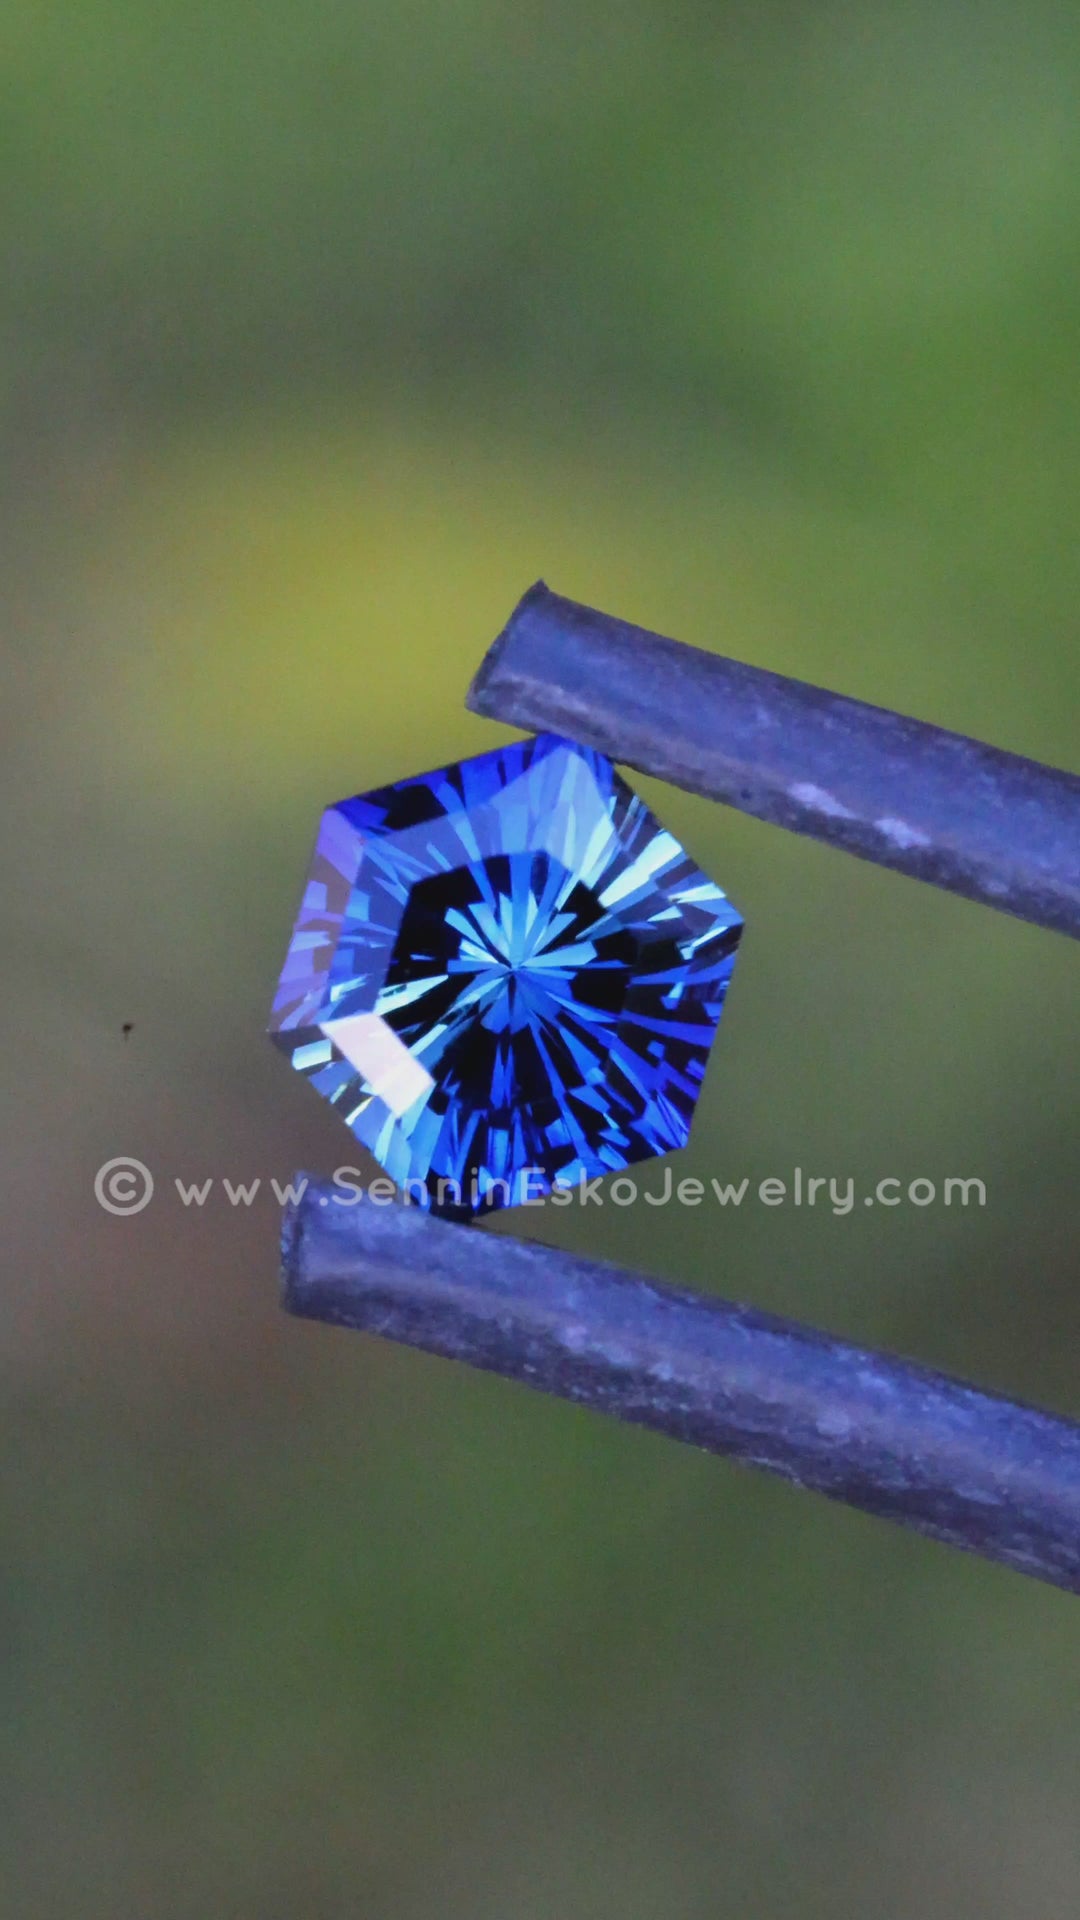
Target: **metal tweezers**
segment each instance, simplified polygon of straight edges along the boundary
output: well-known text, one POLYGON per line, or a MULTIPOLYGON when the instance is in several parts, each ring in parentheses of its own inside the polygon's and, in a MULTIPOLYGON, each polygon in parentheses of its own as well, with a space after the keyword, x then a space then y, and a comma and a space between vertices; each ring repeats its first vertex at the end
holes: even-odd
MULTIPOLYGON (((331 1186, 310 1179, 282 1222, 284 1304, 292 1314, 367 1331, 465 1362, 770 1472, 1067 1590, 1080 1593, 1080 1424, 1010 1401, 912 1363, 845 1344, 809 1327, 535 1244, 447 1223, 410 1206, 333 1205, 331 1186)), ((474 712, 531 730, 553 730, 601 750, 618 762, 1046 928, 1080 938, 1080 778, 935 727, 662 637, 556 595, 539 582, 524 597, 482 663, 467 697, 474 712)))

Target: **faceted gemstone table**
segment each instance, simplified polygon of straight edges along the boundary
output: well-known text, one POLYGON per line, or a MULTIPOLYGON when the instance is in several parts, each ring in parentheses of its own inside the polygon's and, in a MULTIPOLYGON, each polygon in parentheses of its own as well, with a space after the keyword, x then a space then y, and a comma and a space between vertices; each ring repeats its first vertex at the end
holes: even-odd
POLYGON ((334 805, 322 818, 308 881, 274 1005, 272 1036, 398 1184, 420 1203, 459 1218, 611 1172, 685 1144, 743 927, 737 911, 600 753, 547 733, 334 805))

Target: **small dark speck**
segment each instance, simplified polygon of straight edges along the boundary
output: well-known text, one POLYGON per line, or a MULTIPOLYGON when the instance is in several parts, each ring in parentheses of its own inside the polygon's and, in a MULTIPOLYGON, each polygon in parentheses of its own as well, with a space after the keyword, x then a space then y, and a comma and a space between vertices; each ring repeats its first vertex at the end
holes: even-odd
POLYGON ((134 1023, 130 1021, 125 1021, 122 1026, 122 1034, 125 1039, 131 1034, 134 1028, 134 1023))

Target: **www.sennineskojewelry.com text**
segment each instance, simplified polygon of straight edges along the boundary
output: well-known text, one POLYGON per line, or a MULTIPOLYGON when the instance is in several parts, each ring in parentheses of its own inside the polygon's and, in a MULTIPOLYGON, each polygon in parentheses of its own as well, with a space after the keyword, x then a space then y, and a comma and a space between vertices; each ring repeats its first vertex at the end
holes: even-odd
MULTIPOLYGON (((438 1182, 432 1197, 414 1180, 401 1190, 384 1174, 367 1179, 358 1168, 338 1167, 320 1196, 323 1203, 343 1206, 435 1203, 444 1207, 512 1205, 526 1207, 663 1206, 740 1208, 743 1204, 827 1210, 837 1216, 849 1215, 859 1207, 986 1207, 987 1191, 984 1180, 969 1176, 899 1178, 891 1175, 860 1185, 853 1176, 819 1175, 797 1167, 788 1174, 726 1180, 715 1177, 679 1176, 670 1165, 639 1178, 626 1173, 549 1184, 540 1168, 524 1168, 510 1180, 489 1180, 470 1186, 448 1179, 438 1182)), ((302 1176, 286 1181, 259 1176, 243 1182, 216 1176, 195 1180, 156 1178, 148 1165, 131 1156, 118 1156, 102 1164, 93 1179, 94 1196, 104 1211, 120 1217, 141 1213, 156 1196, 195 1210, 213 1207, 250 1208, 260 1201, 282 1207, 300 1202, 309 1183, 302 1176)))

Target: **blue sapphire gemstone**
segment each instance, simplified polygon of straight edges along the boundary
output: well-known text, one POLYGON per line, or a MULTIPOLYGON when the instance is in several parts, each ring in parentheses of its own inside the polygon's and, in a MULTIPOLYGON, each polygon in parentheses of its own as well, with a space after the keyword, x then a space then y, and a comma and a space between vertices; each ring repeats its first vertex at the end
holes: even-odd
POLYGON ((304 897, 274 1003, 270 1034, 412 1200, 457 1217, 543 1195, 685 1145, 742 930, 740 915, 601 754, 546 733, 336 804, 323 814, 304 897))

